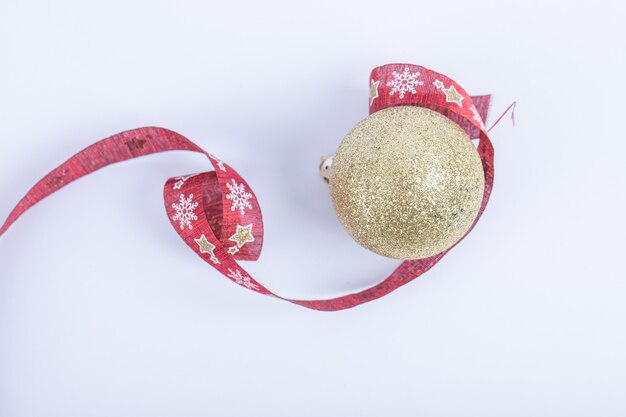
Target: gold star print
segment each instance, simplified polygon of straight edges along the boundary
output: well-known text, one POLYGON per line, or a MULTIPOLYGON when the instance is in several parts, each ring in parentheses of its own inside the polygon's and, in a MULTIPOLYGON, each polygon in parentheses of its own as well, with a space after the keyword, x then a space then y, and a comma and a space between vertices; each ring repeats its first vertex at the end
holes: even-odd
POLYGON ((462 107, 462 101, 464 97, 460 94, 457 91, 454 86, 455 85, 451 85, 448 89, 442 89, 446 96, 446 102, 453 102, 457 104, 461 107, 462 107))
POLYGON ((370 107, 375 99, 379 97, 378 90, 378 86, 379 88, 380 81, 377 81, 371 80, 370 93, 370 107))
POLYGON ((443 82, 437 79, 433 83, 437 89, 440 89, 444 87, 444 86, 443 82))
POLYGON ((198 244, 200 252, 204 254, 209 254, 211 258, 211 260, 215 263, 219 263, 219 261, 215 255, 213 250, 217 247, 216 246, 209 242, 205 235, 203 233, 199 239, 194 239, 194 241, 198 244))
POLYGON ((251 233, 253 224, 250 224, 246 226, 237 225, 237 232, 228 239, 236 243, 240 249, 245 243, 254 241, 254 238, 251 233))

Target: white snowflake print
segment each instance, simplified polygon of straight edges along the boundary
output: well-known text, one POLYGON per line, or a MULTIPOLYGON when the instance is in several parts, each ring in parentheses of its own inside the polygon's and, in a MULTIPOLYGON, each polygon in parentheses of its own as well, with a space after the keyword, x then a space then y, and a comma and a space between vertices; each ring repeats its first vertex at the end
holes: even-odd
POLYGON ((398 92, 400 98, 404 98, 405 93, 409 92, 416 95, 416 87, 423 85, 423 82, 418 79, 420 72, 411 73, 407 66, 402 73, 395 71, 391 72, 394 77, 392 81, 387 82, 387 86, 392 88, 389 95, 393 95, 398 92))
POLYGON ((237 184, 235 180, 231 179, 232 184, 227 182, 226 185, 231 192, 225 198, 232 201, 231 211, 240 210, 241 215, 244 215, 246 209, 253 209, 248 199, 252 198, 252 194, 245 191, 245 188, 243 184, 237 184))
POLYGON ((226 169, 223 163, 220 159, 217 158, 212 155, 209 155, 209 157, 215 161, 216 161, 217 164, 219 169, 224 172, 226 172, 226 169))
POLYGON ((254 284, 249 276, 242 274, 240 270, 236 270, 234 271, 230 268, 228 268, 229 274, 228 272, 228 277, 230 278, 238 284, 245 287, 250 289, 259 290, 258 285, 254 284))
POLYGON ((473 105, 469 108, 473 115, 473 120, 477 121, 480 125, 483 130, 486 128, 482 119, 480 115, 474 105, 473 105))
POLYGON ((177 190, 181 189, 181 188, 188 179, 197 175, 199 174, 192 174, 186 176, 176 177, 177 182, 174 184, 173 189, 177 190))
POLYGON ((179 221, 180 229, 183 230, 186 226, 188 229, 193 229, 192 222, 198 219, 194 211, 197 206, 198 206, 199 202, 192 202, 193 194, 190 194, 186 199, 184 194, 180 194, 180 198, 179 203, 173 203, 172 208, 176 210, 176 214, 171 219, 175 221, 179 221))

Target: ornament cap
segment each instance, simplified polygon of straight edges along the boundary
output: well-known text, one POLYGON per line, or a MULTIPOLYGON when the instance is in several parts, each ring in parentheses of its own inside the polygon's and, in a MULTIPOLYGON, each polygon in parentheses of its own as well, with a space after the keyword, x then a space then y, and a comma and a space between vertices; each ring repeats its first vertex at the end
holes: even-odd
POLYGON ((333 160, 333 156, 329 156, 331 157, 322 157, 320 162, 319 169, 320 175, 325 182, 329 183, 330 178, 333 160))

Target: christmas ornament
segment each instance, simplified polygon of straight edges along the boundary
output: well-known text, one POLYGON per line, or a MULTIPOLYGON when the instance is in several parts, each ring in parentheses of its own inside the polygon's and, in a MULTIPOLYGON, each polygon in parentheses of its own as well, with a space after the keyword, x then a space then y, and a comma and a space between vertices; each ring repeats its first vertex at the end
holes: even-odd
POLYGON ((479 156, 467 133, 448 118, 430 109, 410 106, 399 106, 381 110, 364 119, 344 138, 335 155, 328 176, 332 201, 339 220, 354 239, 363 246, 384 256, 403 259, 419 259, 435 255, 450 247, 464 235, 471 226, 479 210, 484 190, 484 174, 479 156))
POLYGON ((178 133, 163 128, 147 127, 119 133, 89 146, 49 173, 33 187, 12 211, 0 229, 0 237, 29 208, 73 181, 111 164, 159 152, 182 150, 202 153, 209 159, 214 171, 170 178, 164 185, 165 208, 173 228, 194 252, 223 275, 244 288, 316 310, 333 311, 349 308, 381 297, 418 277, 432 267, 475 225, 486 206, 493 183, 493 149, 483 122, 491 96, 471 97, 454 81, 443 75, 419 66, 404 64, 391 64, 373 69, 370 80, 370 117, 357 125, 340 146, 335 157, 322 161, 322 175, 328 180, 336 211, 342 223, 358 242, 384 255, 407 259, 383 281, 363 291, 325 300, 300 300, 283 298, 273 293, 249 275, 238 261, 258 259, 263 243, 263 222, 258 200, 247 182, 230 166, 178 133), (467 137, 480 140, 475 150, 467 137))

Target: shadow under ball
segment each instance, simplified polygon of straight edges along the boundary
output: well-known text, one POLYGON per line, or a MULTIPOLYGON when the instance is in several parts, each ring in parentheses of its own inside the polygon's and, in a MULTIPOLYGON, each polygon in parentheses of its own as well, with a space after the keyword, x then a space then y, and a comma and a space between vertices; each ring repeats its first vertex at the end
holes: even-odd
POLYGON ((478 152, 467 133, 453 121, 433 110, 411 106, 402 106, 384 109, 374 113, 357 124, 342 141, 334 157, 328 178, 332 201, 339 221, 358 244, 374 252, 387 257, 401 259, 420 259, 435 255, 454 245, 471 227, 480 208, 484 189, 484 172, 478 152))

